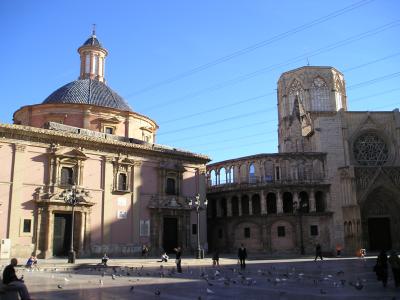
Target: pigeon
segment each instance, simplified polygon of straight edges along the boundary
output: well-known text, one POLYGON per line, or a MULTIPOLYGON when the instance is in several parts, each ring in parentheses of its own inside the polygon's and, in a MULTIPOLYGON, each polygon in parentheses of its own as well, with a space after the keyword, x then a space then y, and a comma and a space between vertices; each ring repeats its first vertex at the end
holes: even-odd
POLYGON ((69 279, 65 277, 64 280, 67 282, 71 281, 69 279))
POLYGON ((157 296, 160 296, 161 292, 158 290, 157 290, 153 293, 157 296))
POLYGON ((215 293, 211 290, 207 288, 207 290, 206 288, 207 294, 213 294, 215 293))
POLYGON ((358 280, 354 286, 357 290, 359 290, 363 289, 364 285, 359 281, 358 280))
POLYGON ((131 292, 133 292, 134 288, 134 286, 131 286, 130 291, 131 292))
POLYGON ((115 279, 116 278, 114 274, 111 275, 111 276, 114 281, 115 279))
POLYGON ((62 289, 64 288, 60 285, 56 286, 60 289, 62 289))
POLYGON ((102 287, 104 283, 103 284, 103 280, 102 281, 100 278, 99 283, 102 287))

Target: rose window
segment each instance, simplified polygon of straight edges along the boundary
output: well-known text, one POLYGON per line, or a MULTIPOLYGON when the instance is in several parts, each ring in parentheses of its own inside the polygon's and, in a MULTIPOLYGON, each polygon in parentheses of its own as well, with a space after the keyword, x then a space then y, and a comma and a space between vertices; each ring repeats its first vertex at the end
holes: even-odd
POLYGON ((358 137, 354 144, 354 155, 358 163, 362 165, 373 166, 379 165, 383 165, 387 161, 388 157, 388 148, 386 144, 383 139, 375 134, 369 133, 358 137))

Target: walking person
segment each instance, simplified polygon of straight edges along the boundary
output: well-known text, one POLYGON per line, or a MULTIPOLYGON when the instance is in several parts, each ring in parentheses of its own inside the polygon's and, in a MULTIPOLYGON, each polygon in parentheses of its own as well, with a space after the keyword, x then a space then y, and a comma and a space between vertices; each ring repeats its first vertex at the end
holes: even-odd
POLYGON ((177 271, 178 273, 182 273, 181 262, 181 258, 182 252, 181 247, 177 246, 179 247, 174 248, 175 254, 176 252, 176 257, 175 262, 177 267, 177 271))
POLYGON ((318 257, 322 260, 321 261, 323 260, 321 246, 319 243, 317 243, 315 251, 316 252, 314 261, 316 261, 318 257))
POLYGON ((382 250, 377 258, 376 265, 374 266, 374 270, 376 274, 377 278, 378 281, 382 281, 383 287, 385 287, 387 286, 388 274, 388 265, 387 260, 388 262, 386 251, 382 250))
POLYGON ((22 278, 19 279, 16 275, 15 268, 13 267, 17 266, 18 262, 16 258, 12 258, 10 264, 11 265, 6 266, 6 267, 3 272, 3 282, 4 284, 17 290, 21 298, 21 300, 29 300, 31 299, 27 288, 22 278))
POLYGON ((400 259, 395 251, 392 251, 390 256, 388 260, 390 265, 392 269, 393 276, 395 284, 395 287, 400 287, 400 259))
POLYGON ((241 269, 245 269, 246 267, 245 261, 247 257, 247 251, 243 244, 241 244, 241 246, 238 250, 238 257, 240 264, 241 269))
POLYGON ((218 266, 219 268, 219 249, 218 251, 217 247, 213 253, 212 259, 213 263, 213 267, 214 267, 218 266))

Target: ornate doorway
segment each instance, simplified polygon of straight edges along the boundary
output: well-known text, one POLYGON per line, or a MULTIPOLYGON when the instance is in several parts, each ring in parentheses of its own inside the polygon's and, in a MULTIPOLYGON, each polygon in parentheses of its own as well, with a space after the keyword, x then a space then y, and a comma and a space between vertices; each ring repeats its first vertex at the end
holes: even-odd
POLYGON ((173 249, 178 246, 178 218, 166 217, 163 220, 163 249, 168 253, 174 253, 173 249))
POLYGON ((390 225, 390 219, 387 217, 380 218, 368 218, 368 229, 369 245, 369 249, 373 251, 388 250, 392 248, 391 234, 390 225))
POLYGON ((70 246, 71 238, 71 223, 72 221, 71 214, 55 213, 54 216, 53 242, 53 256, 66 256, 68 252, 70 246))

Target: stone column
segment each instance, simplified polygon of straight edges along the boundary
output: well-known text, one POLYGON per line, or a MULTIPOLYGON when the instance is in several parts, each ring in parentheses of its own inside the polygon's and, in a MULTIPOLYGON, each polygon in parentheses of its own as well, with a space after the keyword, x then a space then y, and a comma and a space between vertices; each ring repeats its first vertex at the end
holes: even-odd
POLYGON ((113 157, 104 157, 103 162, 103 181, 102 210, 102 218, 101 222, 102 236, 102 243, 103 245, 111 243, 111 225, 115 217, 113 211, 109 208, 111 204, 111 196, 113 184, 113 157))
POLYGON ((232 199, 231 197, 227 199, 227 216, 230 217, 232 216, 232 199))
POLYGON ((54 217, 53 210, 47 209, 46 214, 46 220, 47 218, 45 236, 46 236, 45 240, 44 257, 44 258, 48 258, 52 256, 53 244, 53 237, 54 217))
POLYGON ((262 216, 263 215, 267 214, 266 205, 266 201, 264 191, 265 190, 261 190, 260 195, 261 212, 262 216))
MULTIPOLYGON (((16 244, 17 239, 19 238, 20 222, 21 214, 15 213, 21 210, 23 199, 23 183, 24 177, 26 173, 25 151, 26 147, 25 145, 13 144, 13 158, 11 177, 11 191, 9 199, 8 223, 7 226, 7 238, 11 239, 11 256, 13 256, 13 249, 16 244)), ((5 194, 1 196, 6 197, 5 194)))
POLYGON ((279 192, 276 192, 277 210, 278 215, 279 213, 283 213, 283 201, 282 196, 283 198, 283 193, 281 191, 277 191, 279 192))
POLYGON ((314 191, 312 188, 309 194, 309 198, 310 212, 315 212, 316 210, 316 205, 314 191))
POLYGON ((133 235, 132 233, 133 239, 133 243, 135 244, 139 244, 140 242, 140 209, 141 191, 142 181, 141 183, 142 178, 141 169, 142 162, 138 161, 137 160, 134 164, 134 172, 133 193, 131 194, 132 200, 132 206, 131 208, 133 212, 133 218, 132 222, 133 226, 133 235))
POLYGON ((301 208, 300 205, 298 194, 297 190, 296 192, 295 190, 292 195, 293 195, 293 203, 297 203, 297 208, 299 209, 301 208))

